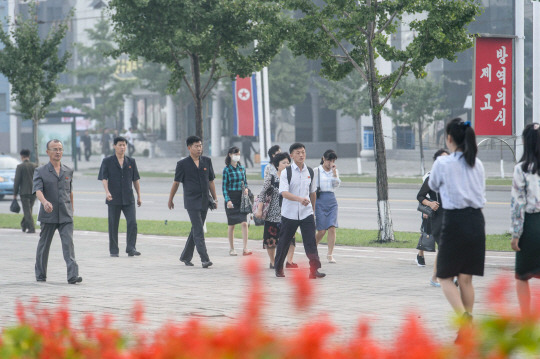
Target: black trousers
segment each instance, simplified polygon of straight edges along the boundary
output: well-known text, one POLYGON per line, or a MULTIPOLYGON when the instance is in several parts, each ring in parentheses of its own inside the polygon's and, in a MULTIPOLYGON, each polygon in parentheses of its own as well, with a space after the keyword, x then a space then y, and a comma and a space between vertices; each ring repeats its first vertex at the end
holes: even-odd
POLYGON ((21 202, 24 216, 21 222, 21 228, 26 229, 30 232, 35 231, 34 220, 32 216, 32 212, 36 196, 31 194, 29 195, 20 195, 21 202))
POLYGON ((311 215, 301 220, 294 220, 283 217, 281 219, 281 224, 280 235, 275 257, 275 268, 276 272, 282 271, 283 267, 289 248, 290 244, 294 243, 295 238, 294 237, 296 231, 300 226, 305 251, 308 258, 311 272, 315 272, 319 268, 321 268, 321 264, 318 253, 315 235, 315 225, 314 216, 311 215))
POLYGON ((89 161, 91 154, 91 148, 87 146, 85 146, 84 151, 85 158, 87 162, 89 161))
POLYGON ((136 250, 137 230, 136 214, 135 203, 128 205, 108 205, 108 219, 109 241, 109 246, 110 254, 119 254, 118 237, 118 231, 121 212, 123 212, 126 219, 127 225, 126 248, 126 254, 136 250))
POLYGON ((78 161, 81 161, 81 156, 82 150, 81 152, 81 147, 76 147, 76 150, 78 161))
POLYGON ((247 169, 248 167, 248 160, 251 164, 251 167, 255 166, 254 165, 252 160, 251 159, 251 155, 249 154, 244 154, 245 166, 247 169))
POLYGON ((38 243, 36 255, 35 274, 37 280, 46 280, 47 276, 47 271, 49 252, 53 236, 57 229, 60 235, 63 255, 67 268, 67 277, 68 281, 77 277, 79 273, 79 268, 75 258, 73 239, 73 222, 69 222, 67 223, 41 223, 40 239, 38 243))
POLYGON ((202 210, 187 210, 192 224, 192 227, 183 251, 180 257, 180 260, 185 262, 187 261, 191 261, 193 257, 194 249, 196 247, 202 262, 208 262, 209 258, 206 247, 205 242, 203 226, 205 220, 207 215, 208 209, 202 210))

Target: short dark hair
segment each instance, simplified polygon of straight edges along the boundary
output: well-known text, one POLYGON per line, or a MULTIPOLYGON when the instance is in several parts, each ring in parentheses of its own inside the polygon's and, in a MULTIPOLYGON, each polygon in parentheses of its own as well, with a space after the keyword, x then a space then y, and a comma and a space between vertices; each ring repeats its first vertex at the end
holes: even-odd
POLYGON ((279 166, 279 164, 282 160, 287 159, 288 159, 290 163, 291 161, 290 155, 286 152, 282 152, 277 154, 272 158, 272 163, 277 170, 279 166))
POLYGON ((270 147, 267 152, 270 160, 272 160, 273 156, 279 151, 280 151, 280 147, 279 145, 275 145, 271 147, 270 147))
POLYGON ((31 154, 30 150, 26 149, 22 149, 20 152, 20 156, 23 157, 30 157, 30 152, 31 154))
POLYGON ((118 142, 125 142, 127 146, 127 144, 128 142, 126 138, 122 136, 118 136, 114 138, 113 143, 115 145, 117 145, 118 142))
POLYGON ((186 140, 186 146, 190 147, 193 143, 202 142, 201 138, 197 136, 189 136, 186 140))
POLYGON ((331 149, 329 149, 325 151, 321 159, 320 165, 324 163, 324 160, 337 160, 337 155, 335 151, 331 149))
POLYGON ((437 150, 433 156, 433 159, 434 161, 444 153, 447 153, 445 154, 449 155, 448 151, 444 149, 440 148, 442 149, 437 150))
POLYGON ((63 143, 60 140, 56 139, 52 139, 50 140, 46 143, 46 147, 47 151, 49 149, 49 145, 51 142, 54 143, 63 143))
MULTIPOLYGON (((238 153, 240 152, 240 150, 238 147, 234 146, 233 146, 231 147, 230 147, 225 158, 225 163, 227 166, 231 164, 231 157, 228 155, 238 153)), ((237 162, 240 164, 240 161, 237 162)))
POLYGON ((300 143, 296 142, 298 143, 294 143, 290 146, 289 151, 289 153, 293 154, 292 153, 293 151, 297 149, 304 148, 305 150, 305 148, 304 144, 300 143))

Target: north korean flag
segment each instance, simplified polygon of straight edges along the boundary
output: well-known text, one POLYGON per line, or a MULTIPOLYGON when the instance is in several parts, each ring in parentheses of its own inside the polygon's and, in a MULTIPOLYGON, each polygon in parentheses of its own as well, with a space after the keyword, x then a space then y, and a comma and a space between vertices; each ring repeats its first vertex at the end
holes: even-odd
POLYGON ((234 113, 234 132, 236 136, 258 136, 258 118, 257 93, 256 78, 254 73, 251 77, 243 78, 237 76, 235 81, 232 84, 234 104, 233 103, 234 113))

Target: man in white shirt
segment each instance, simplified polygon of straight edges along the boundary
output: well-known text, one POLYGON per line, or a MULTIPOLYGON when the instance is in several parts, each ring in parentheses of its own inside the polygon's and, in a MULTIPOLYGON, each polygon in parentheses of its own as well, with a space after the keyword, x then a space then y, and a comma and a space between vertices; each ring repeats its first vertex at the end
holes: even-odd
POLYGON ((281 222, 280 236, 275 257, 275 265, 276 277, 284 277, 283 266, 291 241, 298 227, 300 228, 303 240, 304 249, 309 260, 310 268, 309 278, 313 279, 325 277, 325 274, 318 271, 321 266, 318 254, 315 236, 315 227, 314 212, 316 196, 316 187, 313 181, 313 170, 305 165, 306 153, 304 144, 299 143, 295 143, 290 146, 289 152, 293 162, 289 168, 281 173, 279 191, 283 198, 281 210, 282 217, 281 222))

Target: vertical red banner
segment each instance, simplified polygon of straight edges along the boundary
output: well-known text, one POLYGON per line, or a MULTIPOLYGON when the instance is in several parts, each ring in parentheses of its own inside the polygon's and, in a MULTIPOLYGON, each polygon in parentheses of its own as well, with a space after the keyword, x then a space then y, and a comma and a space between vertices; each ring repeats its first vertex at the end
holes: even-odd
POLYGON ((513 40, 509 38, 480 38, 475 40, 475 60, 473 73, 474 79, 473 114, 475 133, 480 136, 511 136, 513 132, 513 112, 514 107, 513 96, 513 40))
POLYGON ((258 136, 258 117, 257 96, 255 75, 250 76, 252 77, 242 78, 238 76, 232 85, 233 91, 233 103, 235 120, 234 123, 234 134, 238 136, 258 136))

